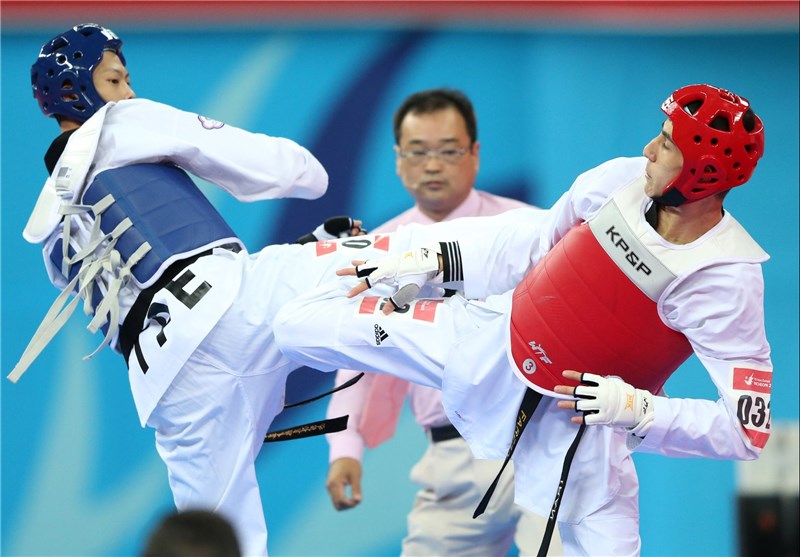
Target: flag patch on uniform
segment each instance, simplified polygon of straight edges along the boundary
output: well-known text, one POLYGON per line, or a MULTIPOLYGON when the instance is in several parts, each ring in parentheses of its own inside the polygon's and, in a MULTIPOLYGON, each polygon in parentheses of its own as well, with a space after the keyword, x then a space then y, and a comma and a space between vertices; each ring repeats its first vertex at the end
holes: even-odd
POLYGON ((332 241, 319 241, 315 243, 316 254, 318 257, 324 255, 335 252, 336 250, 336 243, 332 241))
POLYGON ((358 308, 358 314, 373 314, 382 298, 375 296, 366 296, 362 298, 358 308))
MULTIPOLYGON (((437 320, 437 311, 443 301, 439 299, 419 299, 411 302, 403 308, 397 309, 384 318, 394 319, 409 319, 434 325, 437 320)), ((364 296, 356 307, 355 314, 359 316, 376 315, 382 311, 389 298, 374 296, 364 296)))
POLYGON ((438 306, 442 303, 442 300, 419 300, 414 302, 413 311, 413 318, 416 320, 431 322, 435 321, 436 314, 438 306))

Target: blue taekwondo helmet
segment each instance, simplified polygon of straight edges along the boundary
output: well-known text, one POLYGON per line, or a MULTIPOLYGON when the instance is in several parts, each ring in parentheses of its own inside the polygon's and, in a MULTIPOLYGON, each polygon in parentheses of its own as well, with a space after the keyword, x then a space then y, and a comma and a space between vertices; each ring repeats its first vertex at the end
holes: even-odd
POLYGON ((101 62, 104 51, 112 51, 118 55, 124 65, 125 61, 121 51, 122 42, 114 32, 95 23, 84 23, 58 35, 42 46, 38 58, 31 68, 31 79, 33 94, 44 114, 52 117, 59 115, 83 123, 102 107, 105 103, 96 90, 93 81, 93 70, 101 62))

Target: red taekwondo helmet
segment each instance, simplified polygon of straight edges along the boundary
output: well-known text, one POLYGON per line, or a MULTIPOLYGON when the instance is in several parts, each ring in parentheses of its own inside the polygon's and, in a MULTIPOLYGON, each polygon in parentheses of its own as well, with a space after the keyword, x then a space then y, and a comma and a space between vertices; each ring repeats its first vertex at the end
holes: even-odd
POLYGON ((112 51, 118 55, 124 65, 125 60, 122 54, 122 41, 111 30, 94 23, 80 24, 67 31, 58 35, 42 46, 39 56, 31 69, 31 79, 33 95, 38 102, 43 113, 48 116, 61 115, 82 123, 106 104, 95 89, 92 73, 101 60, 105 51, 112 51))
POLYGON ((750 178, 764 150, 764 125, 752 110, 748 100, 729 91, 709 85, 700 84, 685 86, 675 91, 662 105, 662 110, 673 123, 672 138, 684 157, 683 171, 664 190, 659 200, 665 204, 675 206, 698 200, 743 184, 750 178))

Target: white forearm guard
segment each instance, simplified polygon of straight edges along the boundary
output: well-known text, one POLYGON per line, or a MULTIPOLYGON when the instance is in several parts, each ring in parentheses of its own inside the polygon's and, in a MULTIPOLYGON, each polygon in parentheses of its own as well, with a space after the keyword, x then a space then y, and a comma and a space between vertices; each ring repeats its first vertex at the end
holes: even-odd
POLYGON ((390 299, 396 308, 401 308, 413 300, 425 284, 437 284, 463 280, 463 273, 461 263, 460 249, 457 242, 435 242, 397 254, 392 254, 385 257, 369 260, 356 267, 357 276, 364 279, 370 288, 379 283, 384 283, 397 286, 396 292, 390 299))
POLYGON ((395 285, 399 288, 390 299, 396 308, 401 308, 414 299, 421 288, 428 282, 441 282, 439 259, 441 254, 439 242, 380 258, 369 260, 356 267, 357 276, 365 279, 367 286, 371 288, 379 283, 395 285))

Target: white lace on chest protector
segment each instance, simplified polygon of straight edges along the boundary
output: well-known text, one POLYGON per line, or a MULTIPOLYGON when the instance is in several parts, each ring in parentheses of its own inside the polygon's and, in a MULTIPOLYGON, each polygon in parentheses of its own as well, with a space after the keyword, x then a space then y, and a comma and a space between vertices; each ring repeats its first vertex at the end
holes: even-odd
POLYGON ((72 315, 79 301, 83 299, 84 312, 88 315, 95 314, 87 327, 94 334, 108 322, 108 328, 101 344, 83 359, 90 359, 116 336, 119 325, 119 291, 131 280, 131 270, 152 248, 146 241, 125 261, 114 247, 121 235, 133 225, 129 217, 124 219, 111 231, 105 234, 101 229, 102 213, 116 201, 110 193, 91 206, 74 202, 80 198, 96 149, 97 142, 108 105, 76 131, 70 139, 53 174, 46 184, 25 230, 25 239, 38 242, 47 237, 63 222, 62 242, 62 275, 68 279, 73 266, 80 265, 80 270, 68 283, 51 306, 13 370, 7 377, 14 383, 18 380, 72 315), (92 212, 94 220, 87 242, 71 258, 69 254, 73 217, 92 212), (92 302, 97 279, 102 273, 104 277, 111 277, 101 301, 95 309, 92 302))

